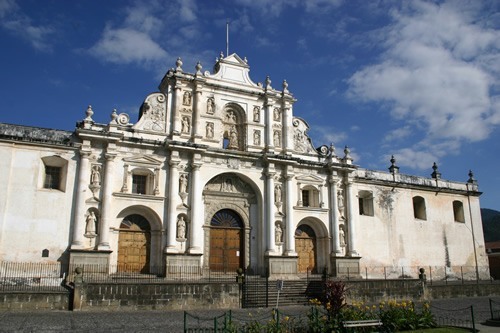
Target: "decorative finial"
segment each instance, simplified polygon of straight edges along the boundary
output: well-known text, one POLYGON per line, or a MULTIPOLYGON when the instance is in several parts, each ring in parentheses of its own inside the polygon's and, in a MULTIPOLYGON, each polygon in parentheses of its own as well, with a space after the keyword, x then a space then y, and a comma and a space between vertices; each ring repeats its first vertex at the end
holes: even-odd
POLYGON ((176 71, 182 72, 182 67, 183 63, 180 57, 178 57, 176 61, 176 71))
POLYGON ((224 59, 224 53, 221 51, 219 56, 220 60, 224 59))
POLYGON ((431 175, 432 178, 436 179, 440 179, 441 175, 442 174, 438 171, 438 167, 436 163, 437 162, 434 162, 432 167, 433 171, 433 173, 431 175))
POLYGON ((248 62, 246 55, 243 60, 245 63, 249 63, 248 62))
POLYGON ((350 150, 348 146, 346 145, 344 149, 344 154, 345 154, 344 158, 346 159, 351 158, 350 154, 350 150))
POLYGON ((390 160, 391 164, 390 168, 389 166, 389 171, 393 174, 399 173, 399 168, 396 164, 396 160, 394 156, 395 155, 392 155, 390 160))
POLYGON ((286 88, 288 88, 288 84, 286 80, 286 78, 283 82, 282 86, 283 88, 283 93, 288 93, 288 89, 286 88))
POLYGON ((472 171, 473 170, 469 170, 468 177, 469 175, 469 178, 467 182, 468 183, 472 184, 476 184, 477 182, 477 181, 474 177, 474 175, 472 171))
POLYGON ((331 143, 329 148, 330 154, 330 156, 333 156, 331 157, 335 156, 335 147, 333 143, 331 143))
POLYGON ((195 67, 196 71, 196 74, 201 75, 201 71, 202 67, 201 63, 198 61, 195 67))
POLYGON ((92 109, 92 106, 90 105, 88 105, 88 107, 86 111, 86 119, 85 117, 84 121, 93 121, 92 116, 94 113, 92 109))
POLYGON ((114 124, 117 123, 116 118, 117 120, 118 114, 117 115, 117 110, 115 107, 112 111, 111 116, 110 114, 111 122, 109 122, 114 124))
POLYGON ((270 76, 266 76, 265 84, 265 88, 268 89, 272 89, 271 84, 272 80, 271 82, 270 76))

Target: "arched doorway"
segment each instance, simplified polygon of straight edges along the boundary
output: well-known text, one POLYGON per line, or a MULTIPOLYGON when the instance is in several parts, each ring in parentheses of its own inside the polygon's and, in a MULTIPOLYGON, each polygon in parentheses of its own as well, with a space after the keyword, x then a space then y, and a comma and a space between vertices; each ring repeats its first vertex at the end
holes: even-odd
POLYGON ((243 248, 244 232, 242 218, 235 212, 228 209, 223 209, 214 214, 210 223, 210 251, 209 266, 211 271, 215 271, 228 273, 233 273, 239 268, 244 268, 244 257, 243 248))
POLYGON ((298 255, 298 273, 306 273, 309 271, 317 274, 317 263, 316 256, 317 258, 316 241, 316 235, 313 229, 309 226, 304 224, 298 227, 295 232, 295 245, 296 251, 298 255))
POLYGON ((120 226, 118 244, 118 272, 124 272, 149 273, 151 240, 151 232, 149 222, 142 215, 133 214, 124 218, 120 226))

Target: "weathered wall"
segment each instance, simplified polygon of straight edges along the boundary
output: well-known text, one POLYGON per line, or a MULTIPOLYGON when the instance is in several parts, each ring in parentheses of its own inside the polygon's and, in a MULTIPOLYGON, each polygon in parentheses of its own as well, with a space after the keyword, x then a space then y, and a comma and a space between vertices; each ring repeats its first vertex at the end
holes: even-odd
POLYGON ((12 311, 25 310, 66 310, 70 309, 70 292, 66 291, 56 292, 37 292, 27 291, 25 292, 0 292, 0 311, 4 311, 8 310, 12 311))
POLYGON ((74 311, 123 310, 146 309, 157 310, 161 309, 166 310, 221 309, 239 308, 239 289, 238 285, 233 283, 223 284, 214 284, 193 283, 184 285, 176 284, 84 284, 80 298, 74 301, 74 311))

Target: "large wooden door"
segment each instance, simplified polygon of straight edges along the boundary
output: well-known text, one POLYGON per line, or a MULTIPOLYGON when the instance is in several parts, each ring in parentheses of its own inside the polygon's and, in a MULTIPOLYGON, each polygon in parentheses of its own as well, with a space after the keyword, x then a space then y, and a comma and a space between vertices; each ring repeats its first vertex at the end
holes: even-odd
POLYGON ((136 215, 131 215, 124 219, 120 226, 118 245, 118 272, 128 272, 147 273, 149 272, 150 242, 151 237, 150 236, 149 223, 142 216, 136 215))
POLYGON ((210 270, 214 271, 234 273, 238 268, 243 267, 244 257, 242 249, 243 249, 243 231, 240 217, 235 212, 228 210, 221 210, 215 214, 211 221, 210 238, 210 253, 209 262, 210 270))
POLYGON ((301 225, 296 229, 295 236, 295 245, 296 251, 298 255, 298 273, 306 273, 309 271, 317 274, 316 263, 316 237, 314 232, 311 227, 305 225, 301 225))

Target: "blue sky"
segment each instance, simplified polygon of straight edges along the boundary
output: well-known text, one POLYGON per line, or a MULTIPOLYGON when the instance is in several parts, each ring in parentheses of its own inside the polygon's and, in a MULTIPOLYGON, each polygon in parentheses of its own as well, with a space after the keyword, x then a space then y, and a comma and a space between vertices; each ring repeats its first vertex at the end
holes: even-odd
POLYGON ((290 90, 298 100, 294 107, 294 114, 306 120, 310 126, 309 134, 315 146, 332 143, 340 150, 348 144, 357 165, 370 169, 387 170, 393 153, 402 173, 430 176, 432 163, 436 161, 444 179, 467 181, 469 168, 473 170, 483 192, 482 207, 500 210, 500 1, 420 1, 304 0, 132 1, 0 0, 0 122, 73 130, 76 121, 83 119, 87 105, 93 105, 95 121, 106 123, 113 108, 130 114, 132 120, 136 121, 139 107, 147 94, 154 92, 166 71, 175 66, 175 59, 181 56, 184 71, 195 72, 194 66, 200 60, 204 70, 212 70, 215 58, 226 49, 226 19, 230 21, 229 52, 248 58, 251 79, 262 83, 269 74, 273 87, 280 87, 285 78, 290 90))

